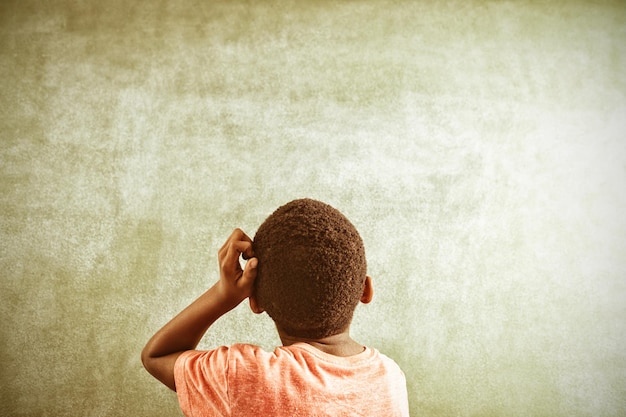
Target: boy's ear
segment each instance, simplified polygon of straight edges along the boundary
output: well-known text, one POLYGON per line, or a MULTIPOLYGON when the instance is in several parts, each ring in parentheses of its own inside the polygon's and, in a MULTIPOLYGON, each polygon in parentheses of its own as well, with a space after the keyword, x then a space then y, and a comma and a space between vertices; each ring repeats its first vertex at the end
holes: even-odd
POLYGON ((371 302, 373 298, 374 292, 372 281, 372 279, 370 276, 366 276, 364 287, 363 294, 360 300, 362 303, 367 304, 371 302))
POLYGON ((249 298, 249 302, 250 308, 255 314, 260 314, 264 312, 264 309, 260 307, 259 303, 257 301, 255 296, 253 295, 252 294, 249 298))

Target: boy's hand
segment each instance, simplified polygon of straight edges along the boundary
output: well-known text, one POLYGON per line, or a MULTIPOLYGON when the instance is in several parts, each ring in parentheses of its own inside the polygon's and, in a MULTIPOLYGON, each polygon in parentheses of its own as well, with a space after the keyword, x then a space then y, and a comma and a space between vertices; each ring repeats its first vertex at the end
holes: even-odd
POLYGON ((256 277, 258 260, 254 256, 252 248, 252 240, 240 229, 235 229, 218 253, 218 257, 220 269, 220 279, 216 285, 223 300, 229 307, 233 308, 252 294, 254 282, 256 277), (244 270, 242 268, 239 259, 240 255, 247 260, 244 270))

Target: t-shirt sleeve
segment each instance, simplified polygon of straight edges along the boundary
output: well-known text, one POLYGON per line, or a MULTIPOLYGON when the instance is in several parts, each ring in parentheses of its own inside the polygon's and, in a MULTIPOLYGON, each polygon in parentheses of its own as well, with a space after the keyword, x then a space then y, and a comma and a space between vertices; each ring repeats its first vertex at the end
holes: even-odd
POLYGON ((230 412, 228 393, 228 376, 229 350, 225 346, 211 351, 187 351, 180 355, 175 364, 174 374, 178 399, 182 411, 187 417, 206 416, 228 416, 230 412))

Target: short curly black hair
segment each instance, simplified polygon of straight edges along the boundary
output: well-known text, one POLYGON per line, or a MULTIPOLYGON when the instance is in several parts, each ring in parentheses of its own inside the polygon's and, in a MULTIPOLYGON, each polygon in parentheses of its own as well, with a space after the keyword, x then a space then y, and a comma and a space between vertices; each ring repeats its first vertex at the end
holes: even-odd
POLYGON ((349 326, 355 309, 363 293, 367 267, 363 242, 357 230, 349 220, 336 209, 325 203, 310 199, 298 199, 277 208, 261 225, 255 235, 253 242, 254 253, 258 260, 257 276, 255 282, 255 296, 258 303, 274 321, 278 327, 290 336, 318 339, 340 333, 349 326))

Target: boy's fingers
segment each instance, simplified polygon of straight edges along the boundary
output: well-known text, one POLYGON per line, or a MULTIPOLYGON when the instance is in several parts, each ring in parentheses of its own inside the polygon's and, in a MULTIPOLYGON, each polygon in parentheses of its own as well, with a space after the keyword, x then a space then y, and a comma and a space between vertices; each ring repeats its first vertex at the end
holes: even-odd
POLYGON ((241 230, 238 228, 233 231, 229 237, 225 242, 218 252, 221 257, 223 252, 228 250, 231 244, 239 242, 248 243, 250 244, 250 248, 246 250, 241 252, 245 254, 243 259, 249 258, 253 256, 251 247, 252 245, 252 239, 241 230))
POLYGON ((242 230, 238 228, 236 228, 231 235, 231 238, 235 241, 243 241, 247 242, 252 243, 252 239, 242 230))
POLYGON ((253 254, 252 249, 252 243, 245 241, 235 241, 237 242, 232 242, 220 252, 220 265, 225 272, 231 273, 241 271, 241 267, 239 263, 239 256, 243 255, 244 259, 252 258, 253 254))
POLYGON ((243 241, 241 241, 233 243, 232 248, 235 250, 236 254, 232 255, 237 257, 238 258, 240 254, 242 255, 245 260, 249 259, 253 257, 252 247, 252 243, 243 241))
POLYGON ((252 245, 252 241, 248 238, 249 239, 241 238, 243 239, 236 240, 232 242, 231 246, 238 252, 237 257, 241 254, 245 260, 253 257, 252 245))
POLYGON ((239 285, 243 287, 252 286, 257 275, 257 271, 258 259, 256 258, 251 258, 246 264, 242 276, 239 281, 239 285))

